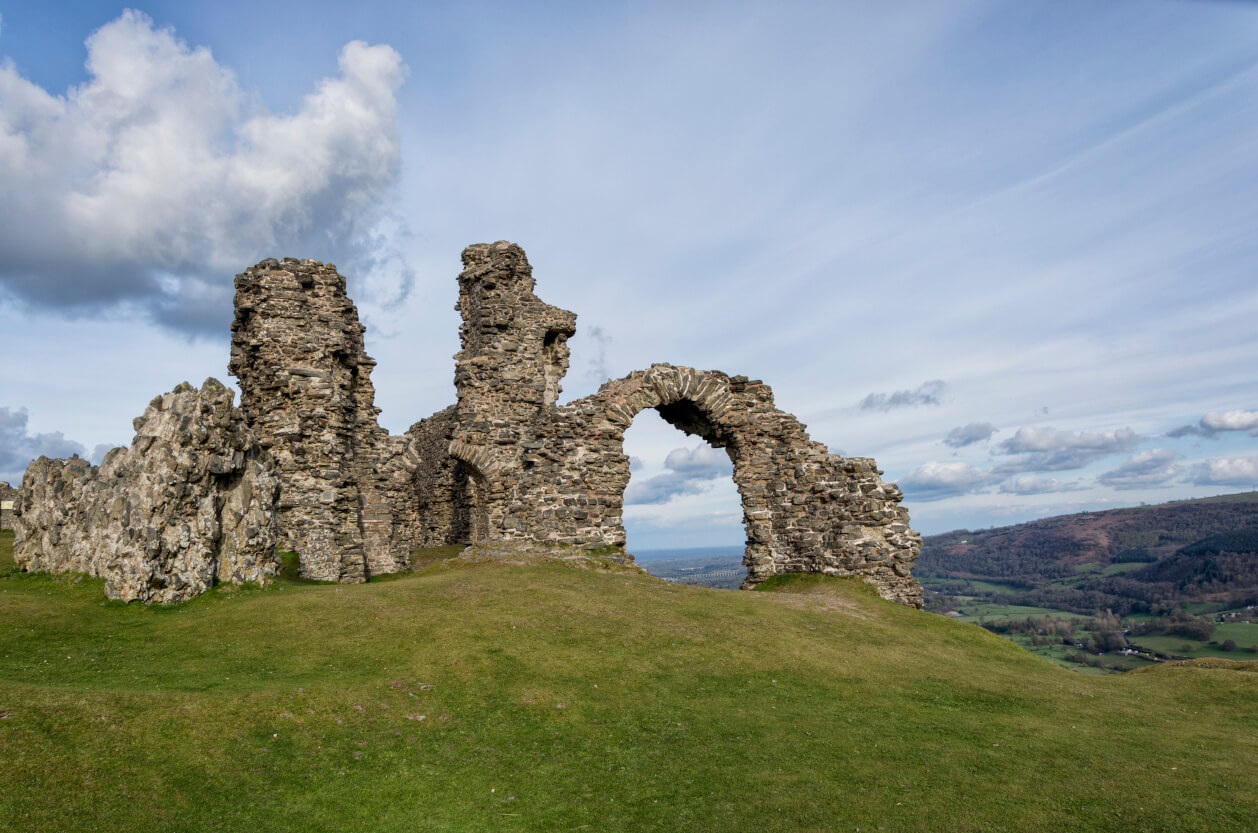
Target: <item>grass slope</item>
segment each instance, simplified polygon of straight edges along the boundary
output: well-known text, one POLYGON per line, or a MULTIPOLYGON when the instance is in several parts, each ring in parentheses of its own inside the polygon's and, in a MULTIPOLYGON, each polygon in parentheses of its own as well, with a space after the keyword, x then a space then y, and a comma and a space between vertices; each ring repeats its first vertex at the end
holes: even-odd
POLYGON ((629 572, 604 573, 554 566, 438 565, 392 581, 347 587, 287 584, 264 590, 219 590, 165 610, 105 602, 98 581, 0 573, 0 830, 532 831, 1137 830, 1169 831, 1257 829, 1258 797, 1251 780, 1258 761, 1258 673, 1215 661, 1102 678, 1065 672, 976 627, 884 602, 857 582, 811 577, 777 581, 777 592, 728 592, 675 585, 629 572))

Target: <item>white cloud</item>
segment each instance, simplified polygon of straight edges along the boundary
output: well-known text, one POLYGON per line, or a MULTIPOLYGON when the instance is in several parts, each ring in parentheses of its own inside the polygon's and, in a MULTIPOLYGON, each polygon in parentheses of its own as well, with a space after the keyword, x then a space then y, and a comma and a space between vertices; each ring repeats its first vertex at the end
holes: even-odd
POLYGON ((1167 436, 1178 437, 1190 435, 1213 437, 1222 432, 1237 431, 1246 431, 1252 436, 1258 436, 1258 411, 1238 410, 1209 412, 1196 424, 1183 425, 1169 432, 1167 436))
POLYGON ((226 325, 233 274, 263 257, 327 252, 387 274, 381 292, 405 293, 410 278, 379 240, 400 162, 394 95, 407 71, 399 54, 387 46, 350 42, 339 52, 339 77, 323 79, 293 115, 275 115, 249 100, 230 71, 217 63, 208 48, 189 46, 139 12, 129 10, 87 38, 87 82, 55 96, 22 77, 10 61, 0 66, 0 225, 0 285, 32 304, 78 312, 128 301, 140 304, 159 320, 181 329, 226 325))
POLYGON ((1201 421, 1202 426, 1211 431, 1247 431, 1252 434, 1258 431, 1258 411, 1231 410, 1223 412, 1208 412, 1201 421))
POLYGON ((1000 492, 1004 494, 1027 495, 1034 495, 1077 490, 1081 488, 1077 481, 1063 482, 1054 478, 1030 475, 1020 475, 1001 485, 1000 492))
POLYGON ((691 449, 679 448, 670 451, 665 460, 665 467, 673 471, 693 476, 709 478, 732 476, 732 463, 725 449, 713 447, 704 443, 691 449))
POLYGON ((716 480, 732 477, 732 463, 724 450, 701 443, 693 448, 677 448, 668 453, 664 464, 668 471, 645 480, 632 479, 626 490, 624 498, 626 505, 659 504, 666 503, 676 496, 701 494, 707 492, 716 480))
POLYGON ((1248 457, 1246 458, 1216 458, 1208 460, 1193 467, 1191 475, 1192 482, 1201 485, 1230 485, 1255 487, 1258 483, 1258 457, 1248 457))
POLYGON ((956 461, 942 462, 931 461, 917 467, 898 481, 898 485, 903 489, 910 500, 927 501, 937 500, 982 490, 996 479, 991 472, 976 468, 968 463, 956 461))
POLYGON ((1174 451, 1167 449, 1150 449, 1132 455, 1126 462, 1114 469, 1099 476, 1098 483, 1121 490, 1163 486, 1178 477, 1183 469, 1173 462, 1178 456, 1174 451))
POLYGON ((999 448, 1002 454, 1021 454, 1021 458, 999 465, 996 470, 1006 474, 1031 471, 1055 471, 1081 468, 1103 457, 1132 449, 1142 438, 1128 427, 1109 431, 1064 431, 1049 427, 1024 427, 1018 429, 1014 436, 1000 443, 999 448))

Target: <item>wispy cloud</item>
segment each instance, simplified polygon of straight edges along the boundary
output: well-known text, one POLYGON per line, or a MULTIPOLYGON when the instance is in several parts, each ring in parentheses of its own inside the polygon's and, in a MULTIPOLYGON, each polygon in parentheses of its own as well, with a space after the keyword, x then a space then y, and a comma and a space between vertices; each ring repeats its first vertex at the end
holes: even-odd
POLYGON ((592 342, 591 353, 582 380, 596 388, 608 380, 610 376, 607 360, 607 349, 613 339, 602 327, 595 326, 578 331, 577 338, 586 339, 592 342))
POLYGON ((947 384, 941 380, 932 380, 924 383, 914 390, 903 390, 890 393, 870 393, 859 404, 860 409, 886 411, 894 409, 930 405, 937 406, 941 404, 941 398, 947 389, 947 384))
POLYGON ((1150 449, 1132 455, 1126 462, 1114 469, 1099 476, 1097 482, 1113 488, 1123 490, 1154 487, 1166 485, 1177 479, 1182 472, 1182 468, 1174 462, 1178 456, 1172 449, 1150 449))
POLYGON ((87 38, 88 81, 59 97, 22 77, 12 62, 0 65, 0 243, 0 288, 34 306, 78 314, 124 304, 137 305, 158 321, 177 330, 220 332, 230 318, 231 275, 261 258, 296 250, 308 257, 334 253, 344 266, 358 267, 360 286, 383 299, 399 300, 408 292, 412 276, 387 239, 387 205, 401 165, 394 96, 407 70, 393 48, 353 41, 340 50, 338 77, 323 79, 295 113, 277 116, 256 105, 206 47, 191 47, 138 11, 129 10, 87 38))
POLYGON ((1083 487, 1076 481, 1065 482, 1049 477, 1030 475, 1022 475, 1011 479, 1001 485, 1000 492, 1004 494, 1023 495, 1035 495, 1078 490, 1083 487))
POLYGON ((1143 439, 1128 427, 1109 431, 1064 431, 1049 427, 1024 427, 1018 429, 1014 436, 1000 443, 998 447, 1002 454, 1019 455, 1016 459, 999 465, 995 470, 1003 475, 1024 472, 1071 470, 1081 468, 1108 455, 1131 450, 1143 439))
POLYGON ((960 448, 988 440, 999 430, 991 423, 985 422, 981 423, 972 423, 952 429, 942 441, 947 445, 954 448, 960 448))

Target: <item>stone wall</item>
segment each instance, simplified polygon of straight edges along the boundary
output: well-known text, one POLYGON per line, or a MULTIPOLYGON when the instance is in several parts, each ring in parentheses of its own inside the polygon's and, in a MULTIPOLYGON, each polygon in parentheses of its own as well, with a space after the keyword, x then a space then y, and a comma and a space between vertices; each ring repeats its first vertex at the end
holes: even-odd
POLYGON ((404 438, 391 438, 378 424, 370 373, 375 363, 364 351, 362 323, 345 291, 345 278, 330 264, 290 259, 264 261, 237 276, 229 372, 238 378, 242 393, 241 407, 262 448, 275 459, 283 485, 279 511, 280 548, 299 553, 301 575, 312 579, 351 582, 364 581, 370 574, 395 571, 407 567, 409 546, 394 531, 393 506, 403 504, 411 480, 405 465, 406 445, 404 438))
POLYGON ((461 350, 455 357, 456 404, 391 437, 378 424, 363 326, 336 267, 308 260, 266 260, 237 276, 230 368, 243 392, 239 411, 221 385, 209 379, 201 392, 186 386, 156 400, 139 420, 133 448, 111 452, 98 471, 81 460, 37 460, 27 471, 17 505, 22 567, 106 574, 114 596, 171 602, 204 589, 214 580, 263 580, 275 569, 269 543, 297 552, 304 577, 348 583, 407 568, 413 547, 498 542, 615 550, 624 547, 623 498, 630 474, 622 440, 635 415, 652 407, 669 423, 727 451, 742 501, 749 586, 784 571, 864 576, 887 598, 920 606, 921 592, 910 571, 920 544, 894 485, 884 483, 872 459, 831 456, 793 416, 777 409, 768 385, 744 377, 661 364, 607 383, 595 395, 563 405, 557 404, 577 316, 537 299, 530 265, 519 246, 503 242, 467 247, 458 279, 461 350))
POLYGON ((652 407, 669 423, 728 452, 743 506, 749 586, 780 572, 809 572, 865 576, 886 598, 920 606, 922 593, 910 573, 921 539, 909 526, 898 487, 884 483, 872 459, 837 457, 810 439, 802 423, 775 407, 769 386, 747 378, 660 364, 604 385, 595 395, 559 407, 554 401, 567 361, 566 339, 575 332, 575 315, 541 303, 533 294, 534 283, 523 251, 510 243, 469 246, 459 280, 463 349, 456 357, 457 404, 449 453, 470 470, 476 500, 470 501, 472 539, 527 540, 592 548, 624 546, 623 495, 629 479, 628 459, 623 450, 624 433, 637 413, 652 407))
POLYGON ((106 594, 114 599, 167 603, 183 601, 209 588, 216 581, 265 583, 277 572, 275 504, 279 493, 279 480, 248 429, 242 413, 232 405, 232 392, 209 378, 199 391, 186 383, 153 400, 134 424, 136 434, 130 447, 112 449, 98 468, 77 457, 56 460, 41 456, 27 467, 15 507, 16 532, 14 554, 17 565, 26 571, 75 572, 106 578, 106 594))
POLYGON ((17 496, 17 490, 12 487, 7 481, 0 481, 0 529, 13 529, 14 518, 13 511, 13 505, 17 496))

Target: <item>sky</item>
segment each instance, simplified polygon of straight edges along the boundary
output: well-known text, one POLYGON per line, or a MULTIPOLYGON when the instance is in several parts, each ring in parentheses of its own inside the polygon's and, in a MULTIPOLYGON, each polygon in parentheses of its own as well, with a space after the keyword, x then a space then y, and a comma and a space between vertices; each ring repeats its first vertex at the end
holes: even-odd
MULTIPOLYGON (((267 256, 336 262, 365 321, 382 424, 393 433, 452 403, 459 254, 467 244, 509 239, 527 250, 541 299, 579 314, 564 400, 659 361, 762 378, 816 440, 847 456, 871 457, 903 490, 914 527, 925 534, 1022 522, 1043 516, 1255 489, 1258 470, 1258 3, 1143 0, 935 0, 895 3, 399 3, 45 3, 0 1, 0 306, 7 354, 0 377, 0 477, 16 484, 33 456, 99 456, 131 440, 131 421, 157 393, 226 374, 233 275, 267 256)), ((625 512, 631 550, 741 543, 741 513, 725 455, 643 413, 625 438, 633 472, 625 512)))

